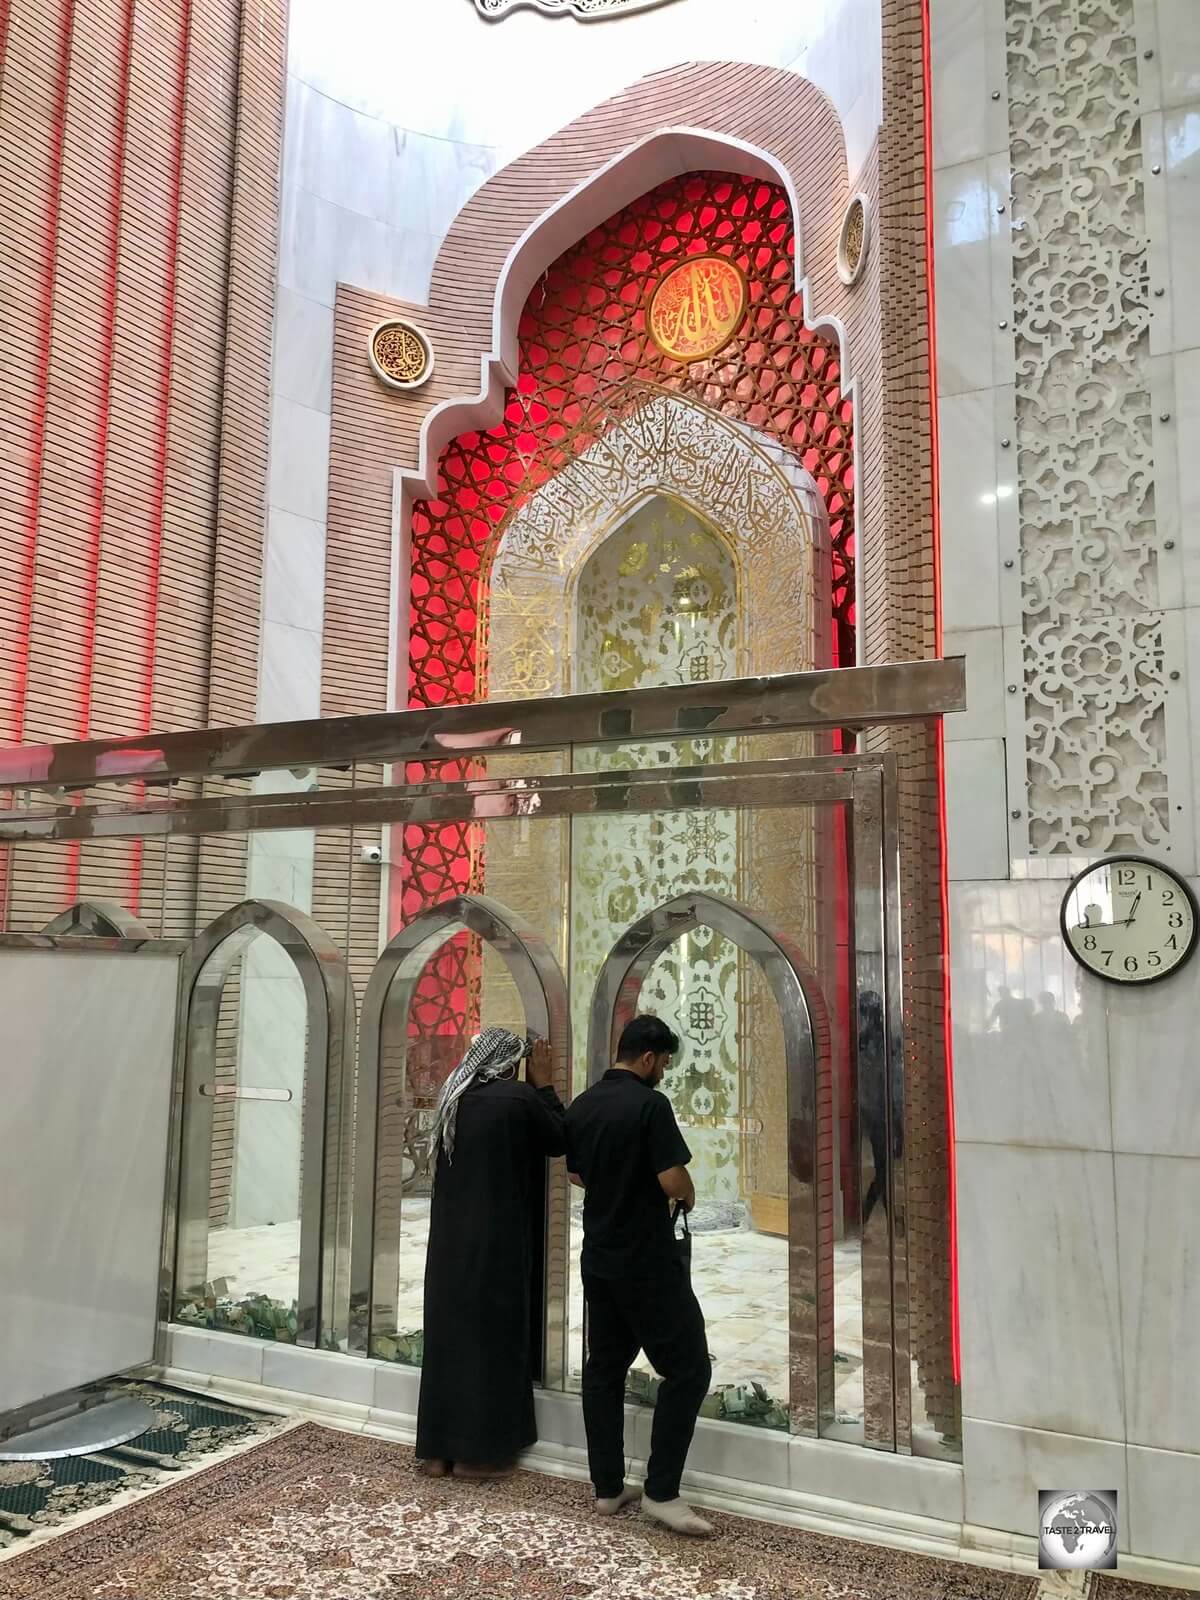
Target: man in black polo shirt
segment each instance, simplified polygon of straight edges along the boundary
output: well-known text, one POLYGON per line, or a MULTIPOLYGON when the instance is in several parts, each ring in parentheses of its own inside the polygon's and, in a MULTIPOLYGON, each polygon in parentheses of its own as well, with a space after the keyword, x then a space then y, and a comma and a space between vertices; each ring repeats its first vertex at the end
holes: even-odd
POLYGON ((572 1103, 567 1113, 567 1156, 572 1182, 584 1188, 582 1274, 587 1310, 588 1352, 583 1375, 583 1406, 591 1473, 599 1512, 608 1516, 639 1497, 624 1481, 624 1393, 629 1368, 642 1348, 660 1377, 642 1505, 644 1514, 678 1532, 706 1536, 713 1528, 679 1497, 681 1476, 700 1407, 712 1378, 702 1313, 674 1240, 671 1212, 676 1200, 690 1212, 696 1195, 685 1165, 692 1159, 669 1102, 656 1088, 680 1040, 658 1017, 642 1015, 630 1022, 621 1033, 615 1065, 572 1103))

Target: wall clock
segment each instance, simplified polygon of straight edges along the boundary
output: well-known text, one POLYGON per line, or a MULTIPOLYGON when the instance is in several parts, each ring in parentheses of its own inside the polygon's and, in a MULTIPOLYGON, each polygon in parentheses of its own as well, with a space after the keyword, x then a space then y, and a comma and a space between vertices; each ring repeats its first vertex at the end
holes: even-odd
POLYGON ((1140 856, 1116 856, 1091 865, 1071 882, 1062 901, 1061 931, 1071 953, 1088 972, 1113 983, 1139 985, 1158 981, 1178 971, 1194 954, 1200 935, 1200 907, 1190 887, 1174 870, 1140 856))

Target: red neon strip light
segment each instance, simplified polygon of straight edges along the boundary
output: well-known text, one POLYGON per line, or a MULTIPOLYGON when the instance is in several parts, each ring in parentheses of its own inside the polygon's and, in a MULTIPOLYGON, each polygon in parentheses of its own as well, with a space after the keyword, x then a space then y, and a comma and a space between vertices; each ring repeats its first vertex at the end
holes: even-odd
POLYGON ((30 461, 30 489, 25 521, 25 550, 21 586, 19 651, 15 668, 11 722, 13 744, 24 742, 33 611, 50 377, 50 355, 60 223, 59 211, 62 183, 69 73, 75 14, 75 0, 69 0, 63 12, 60 34, 55 106, 51 144, 51 184, 48 199, 44 251, 45 269, 38 335, 40 374, 32 409, 34 443, 30 461))
MULTIPOLYGON (((110 209, 109 250, 105 278, 99 383, 101 403, 97 434, 92 513, 89 526, 80 702, 75 738, 83 740, 89 737, 95 667, 95 646, 98 618, 99 585, 105 506, 105 490, 112 401, 112 377, 115 361, 115 330, 122 210, 128 131, 128 108, 132 62, 134 0, 126 0, 121 46, 122 72, 117 105, 116 139, 110 209)), ((73 844, 68 861, 66 900, 71 904, 78 898, 82 844, 73 844)))
MULTIPOLYGON (((173 136, 170 212, 171 221, 168 247, 158 411, 155 447, 155 471, 152 503, 150 580, 145 621, 145 664, 143 669, 140 732, 149 734, 153 724, 155 679, 169 435, 169 414, 173 372, 173 343, 176 314, 179 242, 181 227, 185 116, 189 67, 192 18, 192 0, 185 0, 181 38, 173 136)), ((140 914, 144 844, 140 838, 134 842, 130 873, 130 907, 134 915, 140 914)))
MULTIPOLYGON (((7 931, 8 924, 11 848, 0 848, 0 931, 7 931)), ((10 18, 11 14, 9 0, 0 0, 0 97, 2 97, 10 18)), ((6 810, 12 801, 6 792, 2 804, 6 810)))
POLYGON ((0 92, 2 92, 11 10, 9 0, 0 0, 0 92))
MULTIPOLYGON (((925 215, 925 256, 930 389, 931 473, 935 639, 935 655, 943 654, 941 571, 940 479, 940 449, 937 400, 937 352, 935 302, 933 190, 933 142, 930 13, 929 0, 922 0, 925 215)), ((937 768, 940 862, 941 940, 944 1044, 946 1080, 952 1371, 955 1383, 961 1382, 956 1194, 956 1158, 953 1075, 952 1021, 950 997, 949 908, 947 865, 947 817, 943 726, 939 723, 937 733, 937 768)))

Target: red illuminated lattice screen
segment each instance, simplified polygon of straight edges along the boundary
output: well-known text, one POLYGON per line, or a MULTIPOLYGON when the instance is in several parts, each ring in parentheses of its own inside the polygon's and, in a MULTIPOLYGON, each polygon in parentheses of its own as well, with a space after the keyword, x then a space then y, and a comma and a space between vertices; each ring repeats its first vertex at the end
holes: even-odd
MULTIPOLYGON (((854 663, 853 451, 852 406, 842 393, 836 340, 804 326, 802 297, 795 289, 793 226, 784 190, 758 180, 707 172, 669 180, 618 213, 557 259, 533 290, 520 321, 518 381, 508 395, 502 420, 486 432, 465 432, 447 446, 439 463, 437 498, 416 503, 413 511, 408 702, 414 708, 469 701, 476 695, 476 645, 482 567, 499 527, 511 511, 595 436, 589 418, 604 414, 606 397, 635 381, 670 388, 755 427, 790 448, 813 476, 826 502, 831 534, 834 665, 854 663), (662 354, 648 336, 645 311, 654 284, 683 256, 701 253, 724 254, 746 273, 750 309, 739 331, 718 356, 686 366, 662 354)), ((477 885, 466 827, 405 828, 401 872, 392 889, 391 921, 396 928, 439 899, 477 885)), ((423 1025, 458 1033, 468 1022, 471 962, 464 942, 444 951, 437 975, 428 972, 418 995, 423 1025)), ((426 769, 410 767, 410 781, 420 780, 426 769)))

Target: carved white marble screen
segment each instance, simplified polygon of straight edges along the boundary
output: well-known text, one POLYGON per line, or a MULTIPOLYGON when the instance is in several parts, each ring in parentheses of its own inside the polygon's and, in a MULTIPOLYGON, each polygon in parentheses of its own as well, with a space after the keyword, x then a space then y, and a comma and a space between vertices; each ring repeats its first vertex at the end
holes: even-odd
POLYGON ((3 1018, 3 1108, 0 1112, 0 1155, 4 1208, 0 1245, 0 1413, 146 1362, 153 1357, 178 972, 175 955, 16 950, 0 949, 0 1014, 3 1018))
POLYGON ((1009 659, 1010 695, 1022 691, 1023 723, 1011 726, 1013 753, 1025 756, 1010 772, 1014 828, 1013 855, 1071 858, 1123 849, 1181 856, 1189 835, 1183 804, 1186 731, 1168 685, 1181 677, 1167 579, 1171 563, 1157 525, 1148 235, 1134 0, 1097 0, 1086 8, 1051 0, 1006 0, 1016 441, 1018 455, 1021 599, 1020 661, 1009 659), (1168 746, 1179 769, 1168 794, 1168 746))

